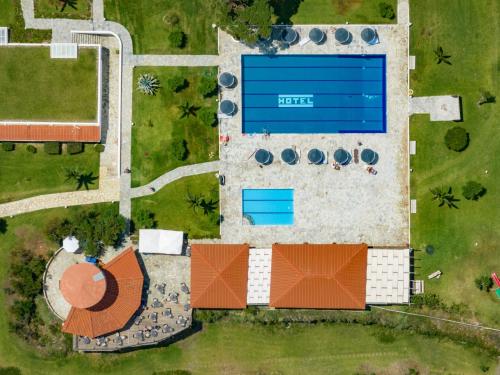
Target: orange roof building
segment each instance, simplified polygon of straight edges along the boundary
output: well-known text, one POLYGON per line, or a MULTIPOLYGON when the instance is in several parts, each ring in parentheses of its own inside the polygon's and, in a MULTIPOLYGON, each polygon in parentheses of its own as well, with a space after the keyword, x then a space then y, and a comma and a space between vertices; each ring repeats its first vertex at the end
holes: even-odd
POLYGON ((60 288, 63 295, 72 306, 68 316, 62 327, 63 332, 92 338, 117 331, 123 328, 139 308, 141 304, 142 291, 144 278, 134 250, 130 247, 102 267, 102 271, 93 266, 89 267, 85 264, 78 264, 69 268, 64 273, 60 283, 60 288), (102 272, 105 279, 104 285, 101 281, 97 272, 102 272), (100 299, 99 297, 103 284, 105 291, 100 299))
POLYGON ((248 244, 238 245, 206 244, 193 244, 191 248, 191 306, 194 308, 217 308, 232 309, 245 308, 247 304, 247 292, 249 248, 248 244))
POLYGON ((328 309, 365 309, 366 299, 367 244, 356 244, 338 245, 334 244, 320 245, 305 244, 295 245, 275 244, 272 248, 271 283, 269 306, 279 308, 305 308, 328 309))
POLYGON ((55 125, 43 123, 38 124, 0 124, 0 140, 5 141, 12 141, 27 142, 32 141, 36 142, 47 141, 72 142, 100 142, 101 136, 101 130, 99 124, 85 125, 71 124, 73 123, 55 125))

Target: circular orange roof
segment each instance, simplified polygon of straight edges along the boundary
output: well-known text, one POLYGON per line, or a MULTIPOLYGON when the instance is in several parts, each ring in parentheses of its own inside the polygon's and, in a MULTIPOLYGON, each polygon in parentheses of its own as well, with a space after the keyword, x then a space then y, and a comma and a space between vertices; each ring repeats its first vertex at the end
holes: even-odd
POLYGON ((79 308, 89 308, 101 301, 106 291, 106 280, 102 271, 95 266, 89 263, 79 263, 71 266, 65 270, 60 281, 60 289, 64 298, 74 307, 79 308))

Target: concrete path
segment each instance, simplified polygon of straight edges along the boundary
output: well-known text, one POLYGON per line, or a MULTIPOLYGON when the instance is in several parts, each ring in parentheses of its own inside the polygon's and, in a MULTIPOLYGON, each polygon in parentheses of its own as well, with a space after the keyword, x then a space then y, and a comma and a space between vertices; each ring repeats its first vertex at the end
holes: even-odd
POLYGON ((220 57, 217 55, 134 55, 131 60, 134 66, 216 66, 220 64, 220 57))
POLYGON ((175 169, 164 174, 146 185, 131 189, 131 198, 135 198, 153 194, 168 184, 185 177, 219 171, 219 161, 213 161, 209 162, 183 166, 175 169))
POLYGON ((409 114, 430 114, 430 121, 460 121, 461 119, 460 97, 456 96, 429 96, 425 97, 409 97, 409 114))
POLYGON ((397 7, 397 20, 398 24, 403 25, 409 25, 410 23, 410 11, 409 0, 398 0, 397 7))

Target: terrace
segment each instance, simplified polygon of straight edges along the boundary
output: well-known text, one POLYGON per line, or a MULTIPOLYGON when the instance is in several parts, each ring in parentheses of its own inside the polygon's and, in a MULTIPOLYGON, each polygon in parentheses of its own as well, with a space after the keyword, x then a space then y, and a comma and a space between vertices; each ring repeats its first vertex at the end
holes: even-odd
MULTIPOLYGON (((408 35, 404 25, 375 26, 380 43, 370 45, 361 39, 362 26, 344 26, 351 35, 349 44, 341 44, 334 39, 335 27, 314 25, 308 26, 294 26, 301 37, 296 43, 275 51, 280 55, 386 55, 386 113, 387 121, 385 133, 289 134, 244 134, 242 130, 243 116, 241 56, 262 53, 257 49, 253 49, 234 41, 227 33, 219 32, 220 71, 232 73, 236 77, 237 87, 222 90, 220 100, 232 100, 238 109, 234 116, 220 116, 220 131, 223 142, 220 148, 221 169, 220 174, 225 176, 225 185, 220 188, 221 214, 224 219, 221 224, 221 239, 227 243, 248 243, 252 246, 265 247, 273 243, 305 243, 314 239, 314 243, 365 243, 379 247, 407 247, 409 242, 408 155, 408 35), (242 189, 294 189, 294 224, 285 226, 267 225, 251 225, 242 217, 242 189), (326 32, 326 41, 319 45, 307 40, 310 30, 315 27, 326 32), (293 166, 280 160, 279 156, 287 148, 294 149, 300 158, 293 166), (273 156, 273 162, 263 165, 256 162, 254 155, 258 149, 269 150, 273 156), (378 155, 378 162, 373 166, 358 158, 364 149, 374 150, 378 155), (352 156, 345 166, 334 160, 333 153, 339 149, 344 149, 352 156), (307 153, 316 148, 324 154, 324 160, 316 165, 309 163, 307 153)), ((307 80, 308 70, 303 77, 307 80)))

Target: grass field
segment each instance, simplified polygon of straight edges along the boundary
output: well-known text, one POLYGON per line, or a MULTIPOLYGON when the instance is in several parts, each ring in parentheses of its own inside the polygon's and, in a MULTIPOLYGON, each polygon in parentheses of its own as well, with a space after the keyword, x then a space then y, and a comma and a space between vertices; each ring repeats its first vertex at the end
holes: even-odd
POLYGON ((204 124, 196 117, 191 116, 184 119, 179 119, 180 113, 178 106, 186 102, 199 107, 208 107, 213 108, 214 114, 217 110, 216 97, 205 98, 197 91, 201 76, 209 74, 216 76, 217 68, 164 68, 142 67, 134 69, 134 86, 141 74, 150 73, 158 77, 162 87, 155 96, 147 96, 134 89, 133 100, 132 157, 132 186, 138 186, 146 184, 166 172, 182 165, 198 163, 218 159, 218 137, 217 127, 204 124), (181 136, 186 140, 189 153, 186 160, 178 160, 168 154, 174 134, 181 136), (181 75, 187 79, 189 86, 177 94, 172 92, 168 89, 168 79, 174 75, 181 75))
POLYGON ((104 0, 106 19, 120 23, 127 28, 131 35, 135 54, 217 54, 217 29, 212 28, 212 24, 217 24, 218 16, 217 0, 191 0, 187 1, 161 0, 138 1, 132 0, 104 0), (185 48, 172 48, 169 44, 168 38, 170 31, 174 28, 180 28, 187 36, 185 48), (178 16, 178 25, 170 25, 167 20, 171 15, 178 16))
POLYGON ((219 197, 218 180, 211 172, 210 174, 199 175, 181 179, 170 184, 152 195, 132 200, 132 215, 134 219, 139 209, 145 209, 154 213, 158 228, 185 231, 189 236, 189 238, 212 238, 220 236, 219 229, 217 222, 219 214, 219 206, 218 201, 219 197), (216 209, 211 213, 206 216, 200 208, 195 210, 188 205, 187 198, 188 192, 192 195, 201 195, 208 201, 212 201, 216 209))
POLYGON ((21 9, 20 0, 0 0, 0 25, 9 27, 10 42, 50 42, 51 38, 51 30, 44 30, 24 29, 24 22, 21 9))
POLYGON ((416 55, 416 69, 411 75, 411 86, 416 96, 453 94, 462 96, 463 122, 459 124, 430 122, 428 116, 414 116, 411 120, 411 139, 417 141, 417 154, 411 157, 411 195, 418 200, 418 213, 412 216, 412 247, 422 250, 428 243, 435 247, 434 255, 417 252, 417 278, 426 279, 425 291, 437 293, 447 302, 464 303, 473 312, 473 319, 491 326, 500 327, 500 301, 495 296, 493 291, 488 294, 477 289, 474 284, 475 277, 500 271, 500 207, 498 203, 500 167, 497 156, 500 151, 500 140, 498 133, 499 103, 477 105, 481 89, 490 91, 498 96, 500 89, 498 77, 499 47, 497 37, 490 31, 499 29, 498 13, 500 9, 498 1, 473 2, 465 0, 424 0, 412 3, 411 54, 416 55), (470 133, 470 146, 461 153, 448 150, 444 144, 446 130, 455 125, 463 126, 470 133), (455 197, 459 199, 458 209, 438 208, 428 189, 443 185, 452 187, 455 197), (465 182, 470 180, 478 181, 488 189, 486 195, 476 202, 464 199, 461 190, 465 182), (452 65, 435 64, 433 50, 438 46, 442 46, 445 52, 450 55, 452 65), (438 280, 427 281, 426 276, 439 269, 444 275, 438 280), (474 33, 456 33, 458 29, 474 30, 474 33))
POLYGON ((27 47, 17 48, 5 47, 0 49, 0 90, 3 94, 0 109, 0 120, 91 121, 96 121, 97 91, 97 52, 93 49, 80 49, 78 60, 50 59, 50 52, 48 47, 27 47))
MULTIPOLYGON (((352 24, 373 24, 396 23, 396 17, 391 20, 380 16, 378 4, 383 1, 373 0, 303 0, 302 2, 294 1, 292 3, 299 3, 298 12, 291 17, 292 24, 342 24, 348 22, 352 24)), ((395 12, 397 8, 397 0, 384 0, 383 2, 392 5, 395 12)))
POLYGON ((63 10, 63 3, 59 0, 35 0, 35 17, 40 18, 59 18, 82 19, 90 19, 92 11, 92 0, 77 0, 73 5, 67 5, 63 10))
MULTIPOLYGON (((26 150, 26 144, 16 144, 16 150, 8 152, 0 150, 0 203, 11 201, 43 194, 71 191, 76 190, 76 183, 72 181, 66 181, 65 172, 66 168, 77 168, 81 171, 87 173, 93 172, 93 176, 98 176, 99 166, 99 153, 95 152, 87 145, 85 150, 82 154, 70 155, 64 152, 60 155, 49 155, 44 152, 42 143, 37 145, 37 153, 33 154, 26 150)), ((93 185, 88 185, 92 189, 97 189, 99 184, 97 179, 93 185)))

